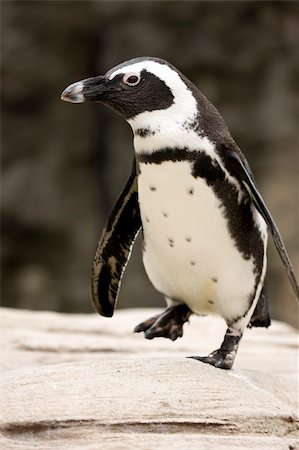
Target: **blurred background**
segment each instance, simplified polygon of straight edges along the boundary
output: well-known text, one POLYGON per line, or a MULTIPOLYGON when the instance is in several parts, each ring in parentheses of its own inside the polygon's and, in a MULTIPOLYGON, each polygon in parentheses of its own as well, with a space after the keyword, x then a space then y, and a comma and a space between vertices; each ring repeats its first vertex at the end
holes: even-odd
MULTIPOLYGON (((216 106, 224 117, 232 134, 251 164, 259 187, 280 229, 298 276, 298 187, 299 97, 299 3, 290 1, 261 2, 131 1, 1 1, 1 67, 2 75, 1 126, 1 174, 2 270, 1 297, 3 306, 73 312, 92 312, 89 296, 90 269, 98 239, 112 206, 128 177, 133 156, 131 129, 123 120, 101 105, 90 104, 74 105, 60 102, 60 93, 69 84, 86 77, 102 74, 118 63, 136 56, 156 56, 168 60, 189 77, 216 106)), ((126 272, 117 307, 161 306, 165 303, 148 281, 141 263, 140 243, 138 241, 126 272)), ((270 238, 268 284, 272 316, 296 325, 298 317, 295 299, 281 262, 270 238)))

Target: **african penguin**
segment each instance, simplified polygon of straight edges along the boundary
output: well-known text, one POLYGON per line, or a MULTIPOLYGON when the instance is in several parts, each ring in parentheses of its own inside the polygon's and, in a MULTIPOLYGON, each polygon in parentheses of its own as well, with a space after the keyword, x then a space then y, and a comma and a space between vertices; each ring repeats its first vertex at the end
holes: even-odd
POLYGON ((194 356, 193 358, 223 369, 230 369, 233 365, 240 340, 247 326, 270 326, 266 293, 264 287, 267 263, 266 248, 269 228, 298 300, 299 290, 293 270, 279 232, 257 188, 248 163, 230 134, 219 112, 192 83, 172 65, 158 58, 144 57, 130 60, 113 68, 104 75, 79 81, 66 88, 60 98, 75 103, 94 101, 107 105, 125 118, 133 129, 135 156, 131 175, 112 212, 99 242, 92 270, 92 299, 96 310, 102 315, 112 317, 123 273, 129 258, 134 241, 141 227, 144 235, 143 262, 149 278, 156 289, 164 295, 168 307, 164 312, 141 323, 135 328, 135 332, 144 332, 146 338, 165 337, 174 340, 182 335, 183 325, 192 314, 216 314, 223 317, 228 327, 221 347, 205 357, 194 356))

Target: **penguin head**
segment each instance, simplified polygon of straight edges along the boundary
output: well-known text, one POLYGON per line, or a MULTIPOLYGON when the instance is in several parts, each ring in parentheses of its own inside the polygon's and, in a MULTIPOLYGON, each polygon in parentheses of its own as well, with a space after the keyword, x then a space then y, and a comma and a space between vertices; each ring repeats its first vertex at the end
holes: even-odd
POLYGON ((127 61, 111 69, 103 76, 88 78, 70 85, 62 92, 61 99, 68 102, 79 103, 86 101, 100 102, 110 107, 125 118, 134 130, 134 125, 147 126, 149 122, 153 120, 158 123, 170 118, 178 123, 196 115, 196 101, 190 90, 191 83, 174 67, 162 59, 147 57, 142 57, 127 61))

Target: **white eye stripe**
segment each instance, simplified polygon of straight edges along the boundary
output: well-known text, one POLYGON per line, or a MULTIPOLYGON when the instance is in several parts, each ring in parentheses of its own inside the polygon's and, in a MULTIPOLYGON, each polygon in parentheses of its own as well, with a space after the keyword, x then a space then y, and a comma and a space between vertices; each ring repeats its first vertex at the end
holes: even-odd
POLYGON ((133 72, 129 72, 124 75, 123 80, 124 83, 130 86, 135 86, 139 83, 141 78, 139 73, 133 72))

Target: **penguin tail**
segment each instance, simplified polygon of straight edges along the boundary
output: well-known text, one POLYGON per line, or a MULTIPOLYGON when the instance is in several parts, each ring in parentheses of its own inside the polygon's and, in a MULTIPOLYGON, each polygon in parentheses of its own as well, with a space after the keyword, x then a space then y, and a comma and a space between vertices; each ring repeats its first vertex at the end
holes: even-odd
POLYGON ((269 312, 268 300, 268 296, 264 285, 255 309, 248 325, 248 328, 257 327, 263 327, 268 328, 271 324, 271 320, 269 312))

